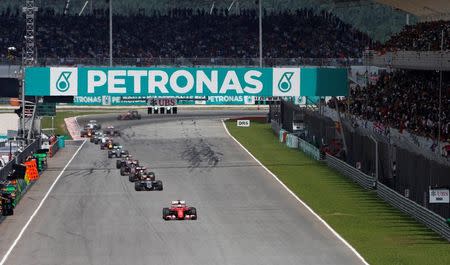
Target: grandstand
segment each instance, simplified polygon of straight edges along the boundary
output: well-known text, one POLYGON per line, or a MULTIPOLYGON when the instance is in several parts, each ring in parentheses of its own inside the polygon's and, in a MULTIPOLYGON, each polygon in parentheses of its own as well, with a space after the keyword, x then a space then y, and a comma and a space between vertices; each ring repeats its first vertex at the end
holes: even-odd
MULTIPOLYGON (((259 53, 258 38, 258 16, 256 11, 251 9, 243 9, 236 13, 231 13, 226 9, 214 9, 210 11, 203 9, 169 9, 165 14, 155 11, 148 15, 118 15, 114 17, 114 41, 113 58, 140 58, 144 59, 161 58, 235 58, 243 59, 257 58, 259 53)), ((330 13, 322 12, 316 13, 311 9, 300 9, 291 11, 270 11, 265 14, 263 26, 264 58, 268 59, 275 58, 319 58, 358 59, 362 57, 362 51, 371 45, 372 41, 366 34, 354 29, 330 13)), ((108 58, 108 12, 103 10, 94 10, 94 14, 87 14, 82 16, 57 14, 52 10, 41 10, 38 14, 38 23, 36 27, 38 60, 45 64, 47 59, 63 59, 67 61, 91 58, 108 58)), ((20 25, 24 23, 22 16, 6 11, 0 17, 2 37, 0 41, 0 45, 6 47, 20 47, 22 39, 21 32, 7 30, 12 25, 20 25)), ((1 49, 0 58, 6 58, 7 49, 1 49)))

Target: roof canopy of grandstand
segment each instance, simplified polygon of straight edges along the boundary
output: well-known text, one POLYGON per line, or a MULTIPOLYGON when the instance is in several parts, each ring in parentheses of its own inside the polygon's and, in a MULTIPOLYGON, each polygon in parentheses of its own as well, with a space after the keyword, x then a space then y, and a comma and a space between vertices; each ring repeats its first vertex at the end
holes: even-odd
POLYGON ((442 20, 450 20, 450 0, 375 0, 377 2, 394 7, 400 9, 417 16, 423 21, 442 20))

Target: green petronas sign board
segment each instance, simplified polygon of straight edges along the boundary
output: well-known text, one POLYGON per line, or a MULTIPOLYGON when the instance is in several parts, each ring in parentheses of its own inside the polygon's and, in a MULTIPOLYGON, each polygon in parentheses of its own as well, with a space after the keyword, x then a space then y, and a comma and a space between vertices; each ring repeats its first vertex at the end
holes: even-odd
POLYGON ((322 68, 174 68, 139 68, 131 67, 125 68, 121 67, 115 68, 88 68, 54 67, 49 68, 39 67, 26 68, 25 77, 25 93, 29 96, 64 96, 95 97, 108 96, 112 97, 129 96, 146 96, 170 97, 189 96, 193 97, 204 96, 241 96, 278 97, 302 96, 302 89, 311 93, 318 91, 332 90, 332 95, 339 94, 346 95, 346 71, 342 72, 342 69, 329 70, 332 74, 341 75, 335 71, 340 71, 345 74, 344 83, 338 84, 332 80, 326 81, 327 88, 318 89, 317 85, 321 83, 311 79, 320 76, 325 79, 327 75, 318 75, 322 68), (304 87, 303 82, 309 87, 304 87))

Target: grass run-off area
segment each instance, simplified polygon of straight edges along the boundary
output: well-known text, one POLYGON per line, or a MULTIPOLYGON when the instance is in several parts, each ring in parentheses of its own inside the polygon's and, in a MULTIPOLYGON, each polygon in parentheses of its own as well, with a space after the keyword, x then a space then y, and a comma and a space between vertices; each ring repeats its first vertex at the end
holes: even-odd
MULTIPOLYGON (((64 110, 62 111, 58 111, 56 112, 56 116, 54 118, 54 124, 55 134, 58 135, 65 135, 67 140, 72 138, 67 130, 64 120, 65 118, 84 115, 91 114, 102 114, 114 112, 121 112, 125 110, 112 110, 114 111, 108 110, 64 110)), ((41 127, 44 129, 52 128, 52 118, 50 117, 44 117, 42 120, 41 127)))
POLYGON ((397 210, 378 198, 374 192, 364 190, 339 173, 329 168, 322 162, 313 160, 297 149, 291 149, 280 143, 268 124, 264 124, 253 122, 249 128, 235 126, 236 122, 229 121, 226 125, 232 135, 243 145, 259 160, 330 225, 337 232, 357 250, 370 264, 391 265, 403 264, 407 265, 450 264, 450 243, 435 233, 406 215, 397 210))

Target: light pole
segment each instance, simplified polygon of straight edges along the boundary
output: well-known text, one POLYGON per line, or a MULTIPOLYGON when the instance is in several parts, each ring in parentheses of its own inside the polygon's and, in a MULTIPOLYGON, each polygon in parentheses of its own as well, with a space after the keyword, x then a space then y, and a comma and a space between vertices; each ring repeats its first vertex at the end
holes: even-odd
POLYGON ((112 27, 112 18, 113 20, 112 11, 112 0, 109 0, 109 36, 109 66, 112 67, 113 63, 113 48, 112 27))
POLYGON ((11 75, 10 71, 11 65, 14 61, 16 54, 16 48, 12 46, 7 48, 7 58, 9 62, 8 69, 8 76, 11 77, 11 75))
POLYGON ((370 136, 371 140, 375 143, 375 179, 377 183, 378 181, 379 173, 379 169, 378 152, 378 142, 372 135, 370 136))
POLYGON ((442 29, 441 36, 441 52, 440 72, 439 91, 438 118, 438 154, 440 154, 442 150, 441 149, 441 128, 442 130, 441 123, 441 119, 442 99, 442 70, 443 52, 444 36, 444 32, 442 29))
POLYGON ((262 41, 262 0, 258 0, 259 8, 259 66, 262 67, 263 65, 263 50, 262 41))

